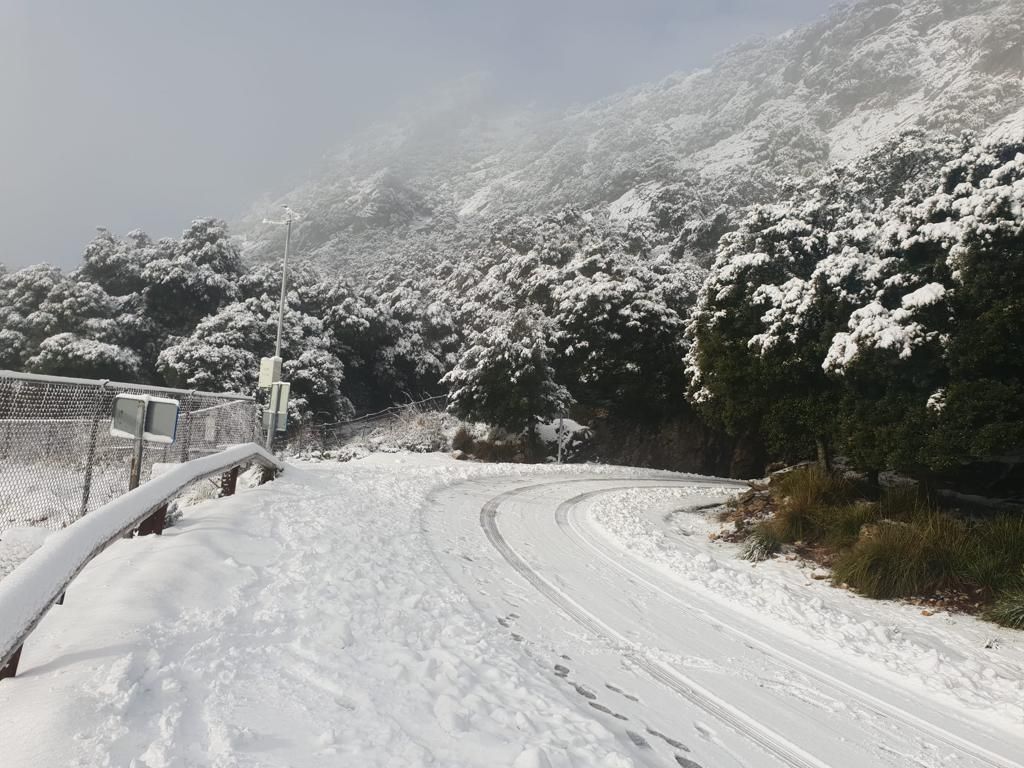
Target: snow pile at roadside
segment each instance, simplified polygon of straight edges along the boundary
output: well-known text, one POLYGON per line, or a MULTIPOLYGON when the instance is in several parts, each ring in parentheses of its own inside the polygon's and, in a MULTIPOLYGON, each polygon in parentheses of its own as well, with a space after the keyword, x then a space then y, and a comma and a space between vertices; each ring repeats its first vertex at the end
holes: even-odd
POLYGON ((186 480, 220 468, 223 464, 234 459, 243 460, 257 452, 276 461, 260 448, 250 443, 230 447, 222 452, 183 464, 91 512, 60 531, 53 532, 34 551, 0 582, 0 658, 4 659, 19 646, 25 629, 31 627, 50 607, 67 583, 90 558, 114 537, 128 529, 145 511, 154 509, 186 480))
POLYGON ((965 616, 935 632, 933 624, 940 619, 921 617, 919 610, 902 604, 867 601, 819 582, 808 583, 792 563, 768 563, 758 566, 736 559, 735 547, 712 542, 693 525, 684 543, 672 539, 642 512, 692 494, 692 489, 633 489, 606 496, 589 507, 598 530, 618 546, 669 573, 728 601, 759 620, 768 620, 805 641, 809 636, 848 660, 911 680, 927 689, 952 697, 959 705, 995 714, 1016 727, 1024 723, 1024 656, 1014 661, 994 655, 977 636, 977 629, 1011 647, 1019 639, 1018 634, 965 616))
POLYGON ((371 458, 343 465, 299 464, 272 484, 192 508, 178 527, 159 537, 117 542, 74 581, 65 605, 52 611, 26 645, 21 677, 0 685, 0 733, 5 766, 53 765, 212 766, 514 766, 518 768, 624 768, 635 765, 611 732, 593 718, 488 617, 481 616, 448 577, 420 532, 419 510, 432 489, 470 477, 509 473, 510 467, 460 464, 444 457, 402 455, 371 458))

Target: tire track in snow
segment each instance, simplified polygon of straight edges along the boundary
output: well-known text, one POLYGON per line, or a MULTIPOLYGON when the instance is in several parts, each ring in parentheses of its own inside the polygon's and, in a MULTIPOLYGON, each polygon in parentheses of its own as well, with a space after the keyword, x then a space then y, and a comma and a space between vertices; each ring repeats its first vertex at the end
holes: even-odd
MULTIPOLYGON (((866 692, 840 680, 817 668, 798 659, 755 637, 716 615, 713 620, 725 630, 758 648, 783 666, 802 673, 816 682, 823 689, 831 688, 840 690, 871 714, 881 719, 897 720, 905 728, 923 732, 946 747, 966 755, 991 768, 1024 768, 1019 762, 1008 763, 984 748, 947 733, 906 711, 890 705, 866 692)), ((677 595, 659 586, 643 575, 601 549, 570 519, 570 512, 595 497, 609 493, 630 489, 636 486, 621 486, 591 491, 571 498, 561 503, 556 509, 555 519, 558 526, 568 537, 600 557, 617 570, 690 611, 696 610, 706 615, 705 611, 680 599, 677 595)))
MULTIPOLYGON (((651 677, 759 746, 784 764, 793 768, 829 768, 829 766, 723 701, 676 670, 633 649, 632 644, 626 637, 591 614, 536 573, 507 543, 497 526, 497 513, 502 504, 512 498, 546 486, 563 485, 562 481, 553 483, 540 483, 507 491, 489 500, 481 509, 480 523, 488 540, 509 564, 517 572, 567 615, 591 633, 623 648, 625 657, 651 677)), ((695 485, 692 480, 674 482, 654 481, 663 483, 662 487, 676 487, 680 485, 695 485)))

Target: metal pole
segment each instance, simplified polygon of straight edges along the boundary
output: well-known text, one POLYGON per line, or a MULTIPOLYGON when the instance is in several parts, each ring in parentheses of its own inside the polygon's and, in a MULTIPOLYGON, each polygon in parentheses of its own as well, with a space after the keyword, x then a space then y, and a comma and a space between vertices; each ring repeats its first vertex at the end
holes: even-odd
POLYGON ((564 428, 564 421, 563 417, 560 417, 558 427, 558 438, 557 461, 558 465, 562 463, 563 440, 564 428))
POLYGON ((275 357, 280 357, 283 321, 283 316, 285 308, 287 277, 287 269, 290 246, 290 240, 292 225, 292 218, 289 212, 286 222, 286 237, 284 257, 282 268, 282 277, 277 334, 275 349, 275 357))
POLYGON ((129 491, 133 490, 139 486, 142 468, 144 449, 144 442, 143 438, 145 429, 146 420, 149 404, 148 395, 144 397, 144 403, 137 431, 134 445, 133 458, 129 481, 129 491))
POLYGON ((82 497, 79 515, 80 518, 87 513, 91 490, 92 479, 97 443, 100 419, 106 405, 106 399, 105 395, 107 380, 102 380, 99 385, 97 400, 90 431, 90 440, 86 458, 86 463, 82 497))
MULTIPOLYGON (((289 208, 287 212, 286 225, 286 236, 284 258, 282 264, 282 277, 277 329, 277 333, 274 357, 281 358, 281 345, 287 286, 287 267, 290 248, 290 241, 293 217, 289 208)), ((272 454, 273 450, 274 435, 276 430, 276 412, 271 410, 269 415, 265 449, 272 454)), ((275 407, 274 398, 276 383, 271 388, 270 408, 275 407)))

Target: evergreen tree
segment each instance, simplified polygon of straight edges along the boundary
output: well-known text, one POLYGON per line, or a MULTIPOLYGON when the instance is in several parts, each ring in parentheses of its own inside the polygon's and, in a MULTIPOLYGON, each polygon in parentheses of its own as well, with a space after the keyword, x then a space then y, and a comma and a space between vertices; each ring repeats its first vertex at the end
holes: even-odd
POLYGON ((555 373, 550 362, 552 353, 550 324, 534 309, 523 309, 510 312, 501 323, 473 334, 457 365, 442 379, 450 388, 449 409, 462 418, 484 422, 514 433, 526 432, 530 443, 536 443, 536 423, 565 414, 572 401, 568 391, 555 381, 555 373))

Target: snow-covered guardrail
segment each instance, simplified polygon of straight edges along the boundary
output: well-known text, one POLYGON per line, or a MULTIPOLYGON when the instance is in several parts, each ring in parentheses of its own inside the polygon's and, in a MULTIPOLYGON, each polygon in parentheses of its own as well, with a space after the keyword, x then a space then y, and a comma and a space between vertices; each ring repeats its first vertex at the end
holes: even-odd
POLYGON ((225 493, 233 493, 238 467, 254 462, 265 468, 264 478, 284 468, 283 463, 254 442, 234 446, 218 453, 181 464, 81 518, 65 528, 50 535, 42 545, 0 582, 0 678, 14 676, 22 645, 53 604, 59 600, 71 582, 93 558, 115 541, 137 528, 142 533, 161 533, 167 503, 191 483, 228 472, 225 493))

